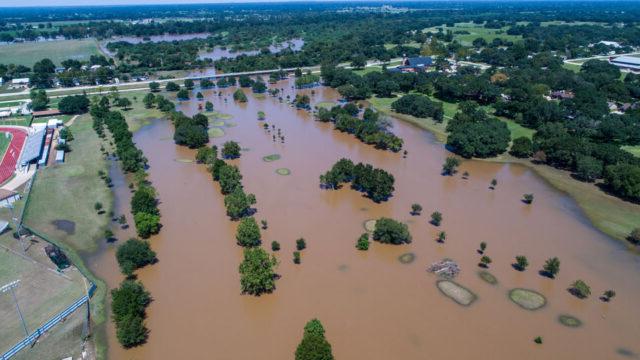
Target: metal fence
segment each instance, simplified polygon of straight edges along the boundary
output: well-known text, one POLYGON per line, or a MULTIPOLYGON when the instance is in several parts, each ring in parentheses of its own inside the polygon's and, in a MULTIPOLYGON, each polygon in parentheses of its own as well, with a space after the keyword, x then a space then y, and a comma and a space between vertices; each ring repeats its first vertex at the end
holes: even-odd
POLYGON ((15 345, 8 351, 1 355, 0 360, 7 360, 26 347, 37 341, 38 338, 72 313, 86 303, 88 303, 96 288, 95 284, 92 283, 88 290, 88 294, 82 297, 64 310, 49 320, 29 335, 15 345))

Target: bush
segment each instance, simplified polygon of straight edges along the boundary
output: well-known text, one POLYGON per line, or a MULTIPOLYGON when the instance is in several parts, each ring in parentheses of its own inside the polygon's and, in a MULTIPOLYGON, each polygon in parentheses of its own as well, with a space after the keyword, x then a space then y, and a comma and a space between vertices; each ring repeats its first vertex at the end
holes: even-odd
POLYGON ((571 293, 578 297, 582 299, 587 298, 591 293, 591 289, 585 282, 581 280, 576 280, 571 286, 571 290, 570 288, 571 293))
POLYGON ((533 146, 532 142, 529 138, 525 137, 520 137, 515 139, 514 139, 510 150, 510 154, 516 157, 521 158, 527 158, 531 156, 533 152, 533 146))
POLYGON ((123 274, 127 276, 131 276, 134 270, 143 267, 156 261, 156 254, 151 249, 148 242, 135 239, 130 239, 117 248, 116 256, 118 263, 123 274))
POLYGON ((629 241, 635 244, 640 244, 640 228, 636 228, 629 234, 628 239, 629 241))
POLYGON ((257 223, 253 217, 248 217, 242 219, 239 224, 237 230, 236 237, 238 245, 245 247, 252 247, 259 246, 261 242, 261 237, 260 230, 257 223))
POLYGON ((242 90, 241 89, 237 89, 233 94, 233 98, 235 102, 236 101, 243 103, 247 102, 248 100, 246 96, 242 90))
POLYGON ((579 156, 576 161, 576 174, 577 178, 587 182, 592 182, 601 177, 602 175, 604 165, 603 161, 597 159, 591 156, 579 156))
POLYGON ((165 86, 166 91, 172 92, 176 92, 180 90, 180 86, 177 83, 173 82, 167 82, 166 87, 165 86))
POLYGON ((300 264, 301 262, 301 255, 299 251, 294 251, 293 254, 293 262, 296 264, 300 264))
POLYGON ((141 283, 131 280, 126 280, 121 283, 119 288, 111 290, 112 300, 111 307, 113 319, 116 327, 116 335, 121 345, 128 348, 142 344, 147 340, 148 332, 143 322, 146 315, 146 308, 151 300, 150 294, 145 289, 141 283))
POLYGON ((334 358, 332 352, 331 346, 325 338, 325 331, 320 321, 316 319, 313 319, 305 325, 303 337, 295 352, 295 360, 333 360, 334 358))
POLYGON ((376 221, 375 229, 373 235, 373 239, 382 243, 386 243, 398 245, 405 243, 410 243, 412 239, 406 224, 401 223, 392 219, 383 217, 376 221))
POLYGON ((264 293, 271 293, 275 288, 275 281, 277 276, 274 269, 277 265, 277 261, 274 256, 269 256, 263 249, 259 247, 249 248, 244 250, 244 259, 239 267, 241 287, 243 293, 259 296, 264 293))
POLYGON ((272 251, 279 251, 281 247, 279 242, 276 241, 272 241, 271 246, 272 251))
POLYGON ((299 238, 301 239, 296 240, 296 249, 300 251, 305 249, 306 247, 306 242, 303 238, 299 238))
POLYGON ((251 206, 256 203, 255 196, 252 194, 246 194, 242 188, 243 187, 236 187, 235 190, 224 197, 224 202, 227 212, 227 214, 230 218, 235 220, 248 215, 251 211, 251 206))
POLYGON ((436 211, 431 214, 431 223, 435 226, 440 226, 440 225, 442 221, 443 217, 441 213, 437 211, 436 211))
POLYGON ((226 159, 235 159, 240 157, 241 155, 241 150, 240 146, 237 142, 233 141, 224 142, 221 152, 222 157, 226 159))
POLYGON ((369 234, 367 233, 363 233, 358 239, 356 244, 356 248, 359 250, 368 250, 369 246, 369 234))
POLYGON ((552 278, 556 276, 559 272, 560 268, 560 260, 556 257, 554 257, 547 260, 546 261, 543 267, 543 270, 546 274, 547 275, 552 278))

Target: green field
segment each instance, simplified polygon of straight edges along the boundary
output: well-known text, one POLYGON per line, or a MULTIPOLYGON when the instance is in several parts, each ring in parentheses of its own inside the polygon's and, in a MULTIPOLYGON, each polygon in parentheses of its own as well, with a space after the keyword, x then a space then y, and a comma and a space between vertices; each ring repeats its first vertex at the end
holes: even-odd
POLYGON ((97 55, 101 54, 96 41, 92 39, 85 39, 81 40, 67 40, 43 42, 35 42, 19 43, 0 46, 0 64, 18 64, 32 67, 34 63, 44 58, 50 58, 56 65, 60 65, 61 61, 68 59, 84 60, 88 60, 91 55, 97 55))
MULTIPOLYGON (((45 242, 37 238, 30 242, 26 254, 22 252, 21 246, 13 237, 10 231, 6 231, 0 238, 0 284, 4 285, 15 280, 21 280, 15 291, 16 297, 24 317, 28 331, 32 331, 43 324, 52 317, 87 293, 83 276, 73 267, 65 269, 63 273, 58 273, 55 266, 44 253, 45 242)), ((4 352, 23 338, 25 334, 10 294, 0 294, 0 316, 3 320, 0 329, 0 352, 4 352)))
POLYGON ((435 33, 441 28, 445 32, 450 29, 454 34, 454 40, 456 40, 465 46, 471 46, 473 41, 477 38, 482 38, 489 42, 496 38, 500 38, 504 40, 515 42, 521 41, 522 37, 518 35, 510 35, 506 33, 507 27, 500 29, 488 29, 476 24, 468 23, 456 23, 454 27, 440 26, 423 29, 423 33, 430 31, 435 33), (470 34, 455 34, 460 31, 461 32, 467 32, 470 34))
POLYGON ((0 133, 0 159, 3 159, 5 153, 11 141, 11 137, 10 133, 0 133))

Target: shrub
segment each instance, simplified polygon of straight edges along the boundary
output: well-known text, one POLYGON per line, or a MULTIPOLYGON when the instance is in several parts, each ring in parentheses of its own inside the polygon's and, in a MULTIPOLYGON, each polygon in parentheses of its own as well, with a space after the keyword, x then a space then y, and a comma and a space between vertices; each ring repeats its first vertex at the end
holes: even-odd
POLYGON ((127 276, 131 276, 134 270, 143 267, 156 261, 156 254, 150 247, 148 242, 135 239, 130 239, 117 248, 116 256, 118 263, 123 274, 127 276))
POLYGON ((261 237, 260 230, 254 218, 252 217, 248 217, 242 219, 239 224, 237 230, 236 237, 238 245, 245 247, 252 247, 259 246, 261 242, 261 237))
POLYGON ((516 256, 516 266, 520 271, 524 271, 529 264, 527 259, 526 256, 518 255, 520 256, 516 256))
POLYGON ((635 244, 640 244, 640 228, 636 228, 629 234, 628 239, 629 241, 635 244))
POLYGON ((560 267, 560 260, 556 257, 554 257, 547 260, 546 261, 543 267, 543 270, 547 276, 553 278, 559 273, 560 267))
POLYGON ((279 251, 281 247, 279 242, 275 241, 272 241, 271 246, 272 251, 279 251))
POLYGON ((412 204, 411 209, 412 209, 411 214, 414 215, 420 215, 423 209, 421 205, 416 203, 417 204, 412 204))
POLYGON ((305 249, 306 247, 306 242, 303 238, 299 238, 301 239, 296 240, 296 249, 300 251, 305 249))
POLYGON ((233 98, 235 102, 236 101, 243 103, 247 102, 248 100, 246 96, 242 90, 241 89, 237 89, 233 94, 233 98))
POLYGON ((358 239, 356 244, 356 248, 359 250, 368 250, 369 246, 369 234, 367 233, 363 233, 358 239))
POLYGON ((587 298, 591 293, 591 289, 585 282, 581 280, 577 280, 572 284, 570 289, 571 293, 578 297, 582 299, 587 298))
POLYGON ((237 142, 233 141, 228 141, 223 144, 223 146, 221 152, 222 157, 226 159, 235 159, 240 157, 241 155, 241 150, 240 146, 237 142))
POLYGON ((534 194, 524 194, 522 200, 525 204, 532 204, 532 203, 534 199, 534 194))
POLYGON ((454 157, 447 157, 442 167, 442 174, 445 175, 450 176, 456 173, 457 172, 457 168, 460 164, 460 160, 458 158, 454 157))
POLYGON ((301 255, 299 251, 294 251, 293 254, 293 262, 296 264, 300 264, 301 262, 301 255))
POLYGON ((431 214, 431 223, 435 226, 440 226, 440 225, 442 221, 443 217, 441 213, 437 211, 436 211, 431 214))
POLYGON ((373 235, 373 239, 382 243, 397 244, 410 243, 412 239, 406 224, 401 223, 392 219, 383 217, 376 221, 375 229, 373 235))

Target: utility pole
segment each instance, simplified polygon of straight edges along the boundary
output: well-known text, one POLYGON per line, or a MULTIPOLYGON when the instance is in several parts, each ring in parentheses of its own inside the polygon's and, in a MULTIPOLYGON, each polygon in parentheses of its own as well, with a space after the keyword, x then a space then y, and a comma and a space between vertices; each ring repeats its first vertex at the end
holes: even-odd
POLYGON ((16 307, 17 312, 21 321, 23 328, 25 332, 25 336, 29 335, 25 321, 21 311, 19 307, 17 299, 14 290, 18 285, 20 281, 21 280, 16 280, 14 281, 9 283, 5 285, 0 288, 0 292, 4 293, 9 292, 11 293, 14 302, 16 307))

